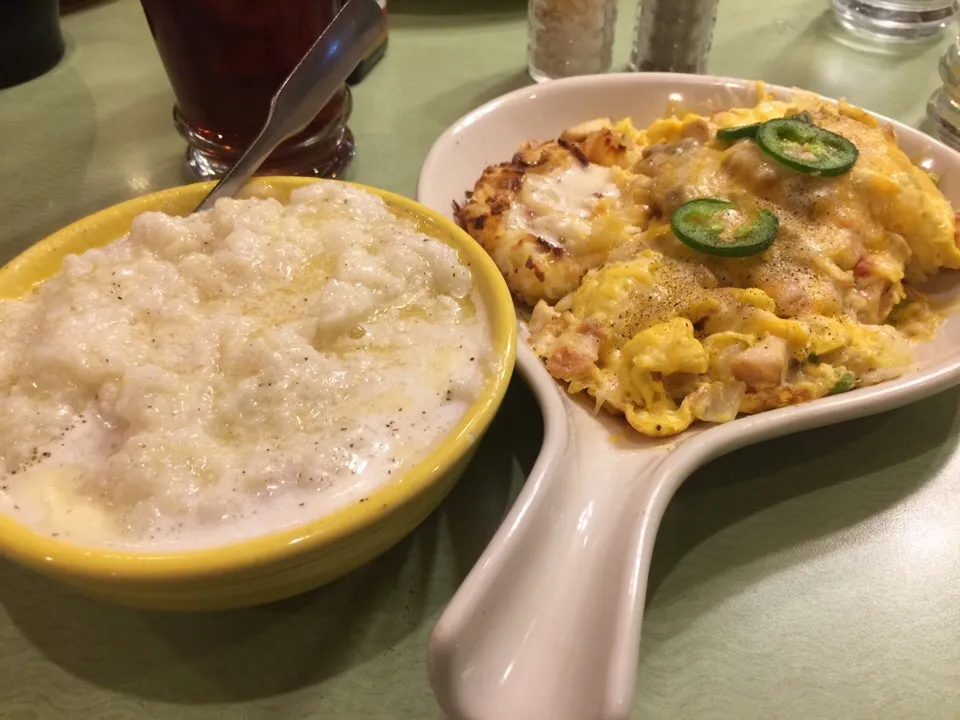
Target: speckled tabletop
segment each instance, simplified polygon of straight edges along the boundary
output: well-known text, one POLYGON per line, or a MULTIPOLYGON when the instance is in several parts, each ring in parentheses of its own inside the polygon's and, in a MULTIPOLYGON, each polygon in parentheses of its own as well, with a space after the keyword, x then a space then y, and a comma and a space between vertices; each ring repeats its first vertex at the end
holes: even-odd
MULTIPOLYGON (((655 553, 639 670, 637 718, 702 719, 960 719, 960 391, 952 391, 901 410, 748 448, 709 465, 688 481, 667 512, 655 553)), ((89 600, 0 560, 0 718, 150 719, 439 718, 426 678, 425 648, 433 623, 501 519, 535 457, 540 439, 538 410, 517 380, 477 459, 447 501, 414 534, 381 558, 329 587, 266 608, 209 615, 168 615, 128 610, 89 600)), ((172 96, 137 2, 75 2, 63 12, 68 56, 54 71, 28 84, 0 92, 0 261, 74 219, 125 198, 185 182, 181 142, 169 120, 172 96)), ((473 106, 528 82, 524 70, 525 10, 522 0, 390 0, 391 42, 387 57, 355 91, 358 152, 347 177, 412 196, 421 158, 442 129, 473 106)), ((917 125, 937 81, 937 62, 947 40, 885 54, 852 45, 831 26, 825 3, 804 0, 723 0, 710 65, 711 72, 805 86, 917 125)), ((632 7, 622 4, 617 61, 628 56, 632 7)))

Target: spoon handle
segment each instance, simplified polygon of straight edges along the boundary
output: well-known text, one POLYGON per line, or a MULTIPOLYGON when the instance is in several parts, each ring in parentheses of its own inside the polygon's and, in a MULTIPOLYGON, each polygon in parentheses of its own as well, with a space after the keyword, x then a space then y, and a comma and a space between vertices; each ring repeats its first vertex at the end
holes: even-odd
POLYGON ((235 165, 228 171, 199 206, 196 211, 211 209, 218 198, 233 196, 242 188, 266 159, 281 142, 305 128, 331 99, 386 27, 383 13, 375 0, 348 0, 331 22, 287 77, 271 101, 266 122, 257 136, 235 165))
MULTIPOLYGON (((640 627, 654 539, 667 502, 692 468, 671 463, 671 446, 666 443, 610 439, 617 428, 562 395, 547 373, 530 371, 537 358, 524 357, 520 365, 544 408, 545 438, 541 454, 517 502, 439 620, 432 636, 428 656, 431 683, 442 707, 452 720, 621 720, 629 716, 636 680, 640 627)), ((532 352, 521 343, 520 354, 532 352)))

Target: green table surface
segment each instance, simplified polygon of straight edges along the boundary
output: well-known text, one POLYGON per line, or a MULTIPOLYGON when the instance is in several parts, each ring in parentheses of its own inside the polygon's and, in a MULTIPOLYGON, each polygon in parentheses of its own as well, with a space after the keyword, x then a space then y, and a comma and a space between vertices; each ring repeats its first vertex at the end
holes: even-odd
MULTIPOLYGON (((959 390, 899 410, 750 447, 713 463, 691 477, 667 511, 656 548, 641 647, 636 714, 639 718, 960 719, 960 459, 957 448, 959 390)), ((0 560, 0 717, 9 720, 40 718, 166 719, 439 718, 426 678, 425 648, 435 620, 507 511, 539 449, 539 413, 518 378, 477 459, 443 506, 405 541, 369 565, 328 587, 267 607, 219 614, 171 615, 123 609, 83 597, 0 560)), ((62 225, 125 198, 184 182, 183 146, 170 121, 172 96, 137 2, 132 0, 72 3, 63 10, 68 55, 55 70, 30 83, 0 92, 0 260, 4 260, 62 225)), ((525 74, 525 8, 523 0, 390 0, 391 34, 388 56, 355 91, 354 131, 359 151, 346 177, 412 196, 420 161, 437 135, 456 118, 488 99, 529 82, 525 74)), ((797 85, 840 97, 916 126, 923 120, 925 101, 938 84, 937 62, 949 39, 890 53, 857 46, 833 28, 825 3, 808 0, 723 0, 710 61, 710 72, 797 85)), ((615 58, 622 68, 629 51, 633 7, 622 4, 615 58)))

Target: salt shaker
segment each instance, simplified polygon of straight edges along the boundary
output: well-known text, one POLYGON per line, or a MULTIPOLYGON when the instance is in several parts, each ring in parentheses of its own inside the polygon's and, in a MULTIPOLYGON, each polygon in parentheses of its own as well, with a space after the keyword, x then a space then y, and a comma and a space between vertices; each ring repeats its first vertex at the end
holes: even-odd
POLYGON ((565 77, 606 72, 611 68, 614 30, 618 0, 529 0, 528 11, 528 72, 538 82, 565 77))
POLYGON ((635 71, 656 71, 690 73, 704 73, 711 44, 717 10, 718 0, 638 0, 634 42, 631 55, 630 68, 635 71))

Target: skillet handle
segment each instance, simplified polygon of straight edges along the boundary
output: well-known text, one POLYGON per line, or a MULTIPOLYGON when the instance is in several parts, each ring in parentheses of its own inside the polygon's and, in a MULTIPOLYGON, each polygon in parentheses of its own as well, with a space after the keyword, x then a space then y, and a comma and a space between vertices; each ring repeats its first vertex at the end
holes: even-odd
MULTIPOLYGON (((662 443, 628 444, 611 440, 608 426, 562 395, 534 358, 525 358, 522 366, 544 409, 545 439, 541 453, 523 491, 492 540, 440 618, 431 638, 428 655, 430 682, 443 710, 454 720, 616 720, 629 717, 635 689, 640 627, 654 539, 665 507, 682 480, 676 463, 661 464, 670 452, 662 443)), ((531 352, 521 343, 521 354, 531 352)))

